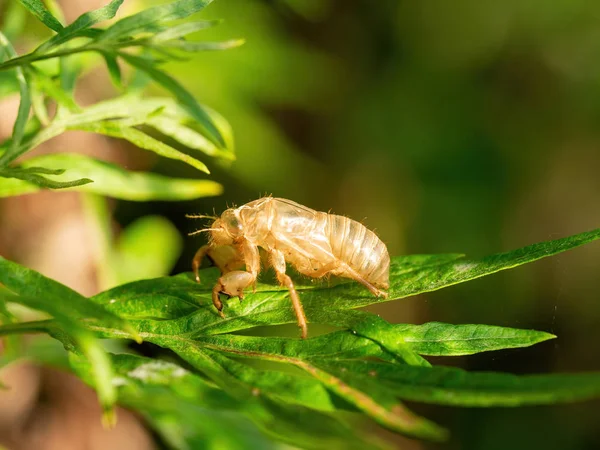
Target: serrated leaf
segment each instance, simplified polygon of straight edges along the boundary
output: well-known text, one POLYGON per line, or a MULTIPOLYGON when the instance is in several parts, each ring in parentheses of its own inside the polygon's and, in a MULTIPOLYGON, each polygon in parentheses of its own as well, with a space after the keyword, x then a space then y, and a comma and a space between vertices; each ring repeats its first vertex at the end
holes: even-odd
POLYGON ((62 24, 50 13, 44 4, 41 0, 19 0, 22 5, 26 8, 43 23, 49 28, 56 32, 60 32, 64 28, 62 24))
POLYGON ((528 405, 539 405, 572 402, 592 399, 600 397, 600 372, 572 374, 533 375, 514 375, 506 373, 488 372, 469 372, 456 368, 437 366, 426 368, 411 366, 400 366, 382 362, 364 361, 345 361, 328 365, 342 378, 351 377, 358 383, 374 382, 390 393, 406 400, 455 406, 474 407, 512 407, 528 405))
POLYGON ((487 325, 455 325, 436 322, 432 322, 421 325, 401 324, 394 325, 394 329, 401 335, 406 343, 416 352, 422 355, 437 356, 449 356, 468 355, 481 352, 512 348, 519 348, 526 347, 557 337, 551 334, 534 330, 527 330, 487 325))
MULTIPOLYGON (((251 393, 253 386, 238 380, 225 371, 232 366, 220 366, 224 359, 220 357, 213 361, 211 354, 204 361, 204 368, 215 378, 221 377, 230 382, 233 390, 242 392, 241 398, 229 394, 185 369, 171 363, 127 355, 113 355, 113 361, 117 372, 114 383, 119 387, 119 399, 127 405, 141 410, 160 429, 160 417, 175 416, 181 428, 189 430, 187 435, 204 431, 204 440, 211 440, 210 426, 214 423, 210 418, 221 418, 225 412, 234 413, 238 416, 224 416, 243 424, 242 416, 251 419, 264 433, 283 441, 307 448, 364 448, 369 441, 347 425, 322 412, 287 405, 274 398, 265 390, 255 395, 251 393)), ((86 381, 91 382, 85 362, 77 358, 70 358, 75 369, 86 381)), ((250 436, 260 442, 260 437, 245 425, 240 431, 250 431, 250 436)), ((245 434, 241 436, 242 449, 250 445, 245 434)), ((370 440, 370 448, 381 448, 376 440, 370 440)), ((236 434, 236 429, 231 429, 232 433, 236 434)))
POLYGON ((98 9, 87 12, 78 17, 74 22, 58 31, 58 34, 47 41, 36 50, 38 52, 44 52, 65 42, 75 37, 79 36, 82 31, 87 29, 100 22, 111 19, 115 16, 119 8, 122 4, 124 0, 112 0, 110 3, 98 9))
MULTIPOLYGON (((257 424, 286 442, 302 442, 307 433, 299 433, 300 427, 314 438, 302 446, 323 446, 344 431, 326 413, 328 408, 345 409, 350 405, 384 426, 411 436, 433 439, 444 438, 444 430, 408 410, 400 401, 406 400, 462 406, 512 406, 576 401, 600 397, 600 374, 518 377, 513 375, 492 373, 470 373, 457 369, 406 364, 407 350, 435 354, 464 354, 509 347, 521 347, 553 337, 544 333, 468 325, 427 324, 420 326, 392 325, 368 313, 352 310, 357 306, 376 301, 354 282, 336 279, 332 284, 299 282, 297 286, 310 322, 339 326, 345 329, 308 339, 265 338, 224 334, 262 325, 296 322, 287 291, 277 286, 259 282, 256 293, 248 293, 243 301, 236 299, 228 301, 225 320, 219 317, 211 301, 212 288, 218 276, 217 269, 202 270, 202 283, 195 283, 189 274, 137 282, 105 291, 89 300, 130 319, 128 323, 147 341, 171 350, 236 401, 241 402, 257 424), (257 359, 283 365, 281 370, 262 371, 245 362, 257 359), (305 418, 320 412, 318 424, 305 418), (311 394, 316 404, 310 405, 311 394), (338 406, 343 399, 346 406, 338 406)), ((392 294, 402 290, 407 295, 425 292, 513 267, 590 242, 600 237, 600 229, 467 262, 458 255, 418 255, 393 258, 390 276, 392 294)), ((100 337, 129 338, 131 331, 97 322, 81 322, 100 337)), ((0 327, 0 334, 16 330, 18 323, 0 327)), ((36 324, 22 324, 23 329, 32 329, 36 324)))
MULTIPOLYGON (((333 286, 318 281, 313 284, 297 284, 299 295, 310 323, 320 323, 350 328, 365 319, 364 315, 351 315, 348 310, 384 301, 388 301, 435 290, 511 268, 568 250, 600 238, 600 229, 564 238, 532 245, 520 249, 475 260, 462 259, 457 255, 413 255, 392 258, 390 273, 390 297, 384 300, 376 298, 357 283, 342 279, 335 281, 333 286)), ((145 291, 149 297, 154 297, 163 289, 179 288, 169 292, 175 297, 187 296, 195 299, 202 307, 183 320, 172 322, 173 332, 193 332, 181 330, 193 325, 198 334, 215 334, 235 331, 265 325, 297 323, 291 305, 287 289, 274 285, 258 283, 256 293, 248 293, 243 301, 234 298, 227 302, 224 311, 227 320, 220 319, 211 303, 211 293, 219 272, 211 268, 202 271, 202 284, 195 284, 190 274, 169 278, 150 280, 129 288, 140 291, 145 291)), ((115 299, 127 294, 125 289, 115 293, 115 299)))
MULTIPOLYGON (((219 195, 222 191, 221 185, 211 180, 177 179, 146 172, 132 172, 113 164, 88 157, 84 155, 64 153, 60 154, 45 155, 26 161, 22 167, 37 165, 52 169, 65 169, 64 174, 54 177, 58 181, 69 178, 92 178, 94 183, 79 186, 72 189, 83 192, 89 192, 130 201, 141 201, 156 200, 169 201, 186 200, 215 195, 219 195)), ((20 186, 9 185, 5 189, 9 194, 20 186)), ((32 192, 31 187, 22 185, 23 192, 32 192)), ((3 182, 0 178, 0 196, 2 196, 3 182)))
MULTIPOLYGON (((131 355, 111 355, 115 372, 112 382, 118 389, 119 403, 139 412, 167 443, 176 448, 194 448, 207 445, 223 445, 227 448, 237 448, 251 450, 255 448, 275 448, 272 442, 257 431, 248 418, 243 415, 240 403, 198 376, 174 364, 131 355), (225 437, 222 431, 224 426, 229 431, 225 437)), ((70 359, 71 365, 79 376, 91 385, 95 384, 90 372, 89 363, 73 354, 70 359)))
POLYGON ((34 302, 52 315, 61 315, 61 317, 71 317, 79 321, 84 320, 90 323, 99 323, 119 329, 128 330, 137 336, 135 329, 123 319, 114 313, 95 303, 73 290, 62 284, 50 279, 35 271, 8 260, 0 257, 0 282, 17 296, 27 299, 23 301, 34 302))
MULTIPOLYGON (((596 240, 600 238, 600 228, 564 238, 531 245, 523 248, 478 259, 456 259, 458 255, 434 255, 426 256, 414 255, 395 257, 391 261, 389 298, 383 299, 374 297, 359 284, 344 279, 336 280, 334 286, 318 281, 307 287, 301 286, 299 293, 309 321, 317 323, 334 323, 340 326, 346 326, 342 316, 338 317, 337 311, 351 309, 402 298, 436 290, 512 268, 566 251, 596 240)), ((256 324, 295 322, 295 317, 291 313, 286 289, 273 285, 258 285, 257 294, 247 294, 243 303, 239 303, 237 299, 230 301, 224 312, 228 316, 226 331, 232 331, 238 326, 245 327, 250 322, 256 324), (254 311, 251 319, 244 316, 254 311)), ((216 272, 207 272, 207 276, 214 278, 216 272)), ((206 290, 212 287, 211 283, 203 284, 206 290)))
POLYGON ((184 359, 222 388, 230 395, 245 402, 252 412, 252 418, 260 425, 262 430, 271 434, 288 443, 302 442, 307 448, 329 448, 333 445, 338 446, 342 443, 338 438, 346 435, 345 441, 347 445, 359 444, 359 448, 364 447, 364 443, 358 442, 352 437, 348 439, 353 433, 338 420, 331 416, 316 410, 309 410, 295 405, 282 402, 273 397, 270 392, 256 392, 255 386, 248 385, 225 367, 223 357, 212 351, 207 351, 197 346, 188 346, 182 342, 172 348, 184 359))
MULTIPOLYGON (((0 258, 0 282, 4 283, 15 292, 19 290, 26 291, 26 295, 17 295, 0 290, 0 297, 5 301, 20 304, 36 310, 45 312, 53 316, 57 325, 49 325, 47 321, 42 323, 48 326, 40 325, 38 329, 43 329, 51 335, 61 341, 66 349, 82 353, 89 360, 98 391, 99 400, 107 417, 112 416, 112 409, 116 401, 116 392, 110 381, 112 377, 112 370, 109 359, 98 342, 90 331, 85 328, 78 317, 65 308, 64 303, 55 302, 58 299, 43 295, 37 296, 31 295, 32 289, 14 289, 16 283, 6 283, 7 279, 3 271, 8 272, 15 269, 15 265, 5 264, 6 260, 0 258)), ((20 329, 17 323, 1 327, 0 335, 13 331, 24 332, 36 332, 35 327, 20 329)), ((64 286, 58 287, 58 283, 50 282, 44 284, 52 288, 55 293, 61 291, 68 293, 64 286)))

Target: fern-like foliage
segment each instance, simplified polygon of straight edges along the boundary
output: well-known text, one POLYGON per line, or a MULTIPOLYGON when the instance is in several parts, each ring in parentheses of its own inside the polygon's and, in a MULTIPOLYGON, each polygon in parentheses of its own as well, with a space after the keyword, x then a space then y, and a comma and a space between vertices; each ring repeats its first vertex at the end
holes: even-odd
MULTIPOLYGON (((107 413, 116 401, 140 412, 173 448, 192 448, 200 442, 227 441, 231 448, 273 448, 275 440, 306 448, 384 448, 388 445, 352 425, 349 413, 365 416, 389 429, 416 438, 443 442, 449 435, 446 429, 410 411, 402 401, 411 401, 463 407, 509 407, 579 401, 600 397, 600 373, 519 376, 488 372, 469 372, 459 369, 432 365, 423 357, 470 355, 480 352, 529 346, 557 337, 544 332, 484 325, 454 325, 442 323, 391 324, 376 315, 355 309, 382 301, 372 296, 359 285, 344 279, 333 285, 297 283, 310 324, 325 324, 336 330, 306 339, 279 337, 256 337, 234 333, 258 327, 296 322, 286 289, 268 283, 258 284, 256 293, 228 301, 223 320, 212 306, 211 291, 218 275, 216 269, 204 269, 200 285, 188 274, 144 280, 118 286, 87 299, 64 286, 22 266, 0 258, 0 305, 16 303, 51 314, 51 320, 7 323, 0 327, 0 335, 44 332, 60 341, 70 354, 69 367, 96 389, 107 413), (153 343, 173 353, 169 361, 141 357, 133 354, 106 354, 96 338, 131 339, 153 343), (265 361, 272 365, 262 368, 256 361, 265 361)), ((600 229, 479 259, 468 259, 460 255, 415 255, 392 258, 390 301, 435 290, 544 258, 599 239, 600 229)))
MULTIPOLYGON (((17 159, 39 145, 69 130, 81 130, 126 140, 139 147, 164 157, 181 161, 208 174, 208 169, 202 159, 208 157, 227 161, 234 159, 232 134, 228 124, 218 113, 198 102, 180 83, 160 67, 164 62, 186 58, 190 53, 230 48, 242 44, 240 40, 221 42, 198 42, 187 40, 189 34, 217 25, 218 21, 179 22, 203 9, 211 0, 181 0, 151 8, 121 19, 104 28, 97 25, 114 18, 124 0, 114 0, 102 8, 83 14, 67 27, 38 0, 20 0, 21 4, 55 34, 26 54, 18 56, 7 36, 0 31, 0 74, 6 78, 5 84, 20 91, 20 103, 11 138, 0 144, 0 197, 32 192, 44 188, 69 188, 93 192, 130 200, 166 199, 170 200, 187 199, 220 193, 221 186, 208 180, 176 180, 145 173, 137 173, 131 177, 115 166, 84 156, 58 154, 31 159, 17 165, 17 159), (89 60, 89 55, 99 55, 104 62, 115 85, 123 95, 83 108, 74 99, 75 83, 88 64, 94 64, 99 58, 89 60), (150 79, 172 94, 172 97, 145 97, 141 90, 150 79), (134 75, 127 83, 122 66, 130 66, 134 75), (50 113, 49 104, 55 105, 56 112, 50 113)), ((5 23, 10 24, 10 14, 5 23)))

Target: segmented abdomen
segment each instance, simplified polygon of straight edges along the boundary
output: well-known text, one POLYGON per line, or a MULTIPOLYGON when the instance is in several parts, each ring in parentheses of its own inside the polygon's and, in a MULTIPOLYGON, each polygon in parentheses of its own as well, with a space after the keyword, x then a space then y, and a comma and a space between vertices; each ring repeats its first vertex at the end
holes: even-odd
POLYGON ((346 217, 331 214, 327 214, 327 224, 326 228, 334 256, 348 265, 366 280, 378 287, 385 289, 389 288, 389 270, 390 260, 386 245, 375 234, 360 223, 346 217))

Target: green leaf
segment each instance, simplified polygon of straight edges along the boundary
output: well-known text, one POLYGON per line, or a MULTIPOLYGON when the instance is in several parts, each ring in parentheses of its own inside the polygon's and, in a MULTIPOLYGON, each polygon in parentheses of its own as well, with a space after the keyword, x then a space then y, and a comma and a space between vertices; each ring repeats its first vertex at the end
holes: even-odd
POLYGON ((407 364, 426 367, 430 367, 430 364, 416 353, 397 331, 394 326, 379 317, 375 315, 370 315, 364 320, 360 321, 351 328, 352 333, 365 337, 374 341, 381 345, 383 349, 398 357, 407 364))
POLYGON ((216 51, 230 49, 238 47, 245 43, 245 39, 234 39, 232 40, 217 42, 191 42, 183 40, 169 41, 161 44, 165 47, 169 47, 188 52, 211 51, 216 51))
POLYGON ((40 71, 33 68, 30 73, 34 88, 56 101, 58 105, 59 105, 74 113, 82 111, 81 109, 76 103, 72 96, 70 96, 67 92, 57 85, 57 83, 50 77, 40 71))
POLYGON ((62 24, 50 13, 44 4, 41 0, 19 0, 22 5, 26 8, 43 23, 49 28, 56 32, 60 32, 64 28, 62 24))
MULTIPOLYGON (((204 446, 247 449, 262 448, 268 449, 275 448, 272 442, 258 432, 247 417, 240 411, 243 405, 200 377, 172 363, 129 355, 112 355, 115 372, 112 382, 118 389, 119 403, 139 412, 164 440, 174 448, 198 448, 204 446), (222 433, 223 427, 227 429, 228 433, 222 433)), ((70 361, 77 374, 90 384, 95 384, 90 371, 90 367, 84 359, 72 355, 70 361)))
POLYGON ((221 131, 213 118, 180 83, 170 76, 156 67, 151 63, 140 57, 121 52, 118 54, 131 65, 147 73, 151 78, 173 94, 181 103, 184 108, 196 119, 206 132, 211 140, 221 147, 225 146, 226 142, 221 131))
POLYGON ((454 325, 435 322, 431 322, 422 325, 400 324, 394 326, 395 330, 414 351, 422 355, 439 356, 449 356, 468 355, 486 351, 490 351, 511 348, 527 347, 557 337, 551 334, 539 331, 518 329, 486 325, 454 325))
POLYGON ((75 21, 66 27, 60 30, 54 30, 59 32, 54 36, 39 47, 36 51, 40 52, 44 52, 65 42, 75 37, 79 36, 82 31, 87 29, 100 22, 111 19, 115 16, 119 8, 122 4, 124 0, 112 0, 109 4, 99 9, 87 12, 78 17, 75 21))
MULTIPOLYGON (((191 372, 171 363, 128 355, 113 355, 113 361, 116 371, 113 383, 118 386, 119 401, 142 412, 159 431, 164 430, 164 422, 169 418, 190 447, 190 440, 202 435, 202 442, 205 446, 218 436, 220 445, 223 446, 222 426, 226 426, 230 434, 239 445, 231 448, 269 448, 270 444, 248 424, 248 419, 252 420, 264 434, 277 438, 282 441, 308 448, 378 448, 382 448, 376 439, 368 437, 329 415, 321 412, 291 406, 281 402, 267 390, 252 395, 253 386, 237 380, 226 371, 237 364, 229 360, 232 366, 225 363, 226 358, 205 358, 206 369, 216 377, 222 376, 237 387, 232 390, 243 393, 233 395, 229 394, 191 372), (238 426, 229 427, 228 422, 238 426), (227 366, 220 366, 221 361, 227 366)), ((78 374, 92 385, 93 381, 89 375, 89 366, 79 358, 71 358, 71 362, 78 374)), ((172 433, 166 433, 166 439, 173 439, 172 433)))
MULTIPOLYGON (((533 405, 584 400, 600 397, 600 374, 518 376, 494 373, 471 373, 452 368, 426 367, 417 354, 460 355, 504 348, 524 347, 554 337, 546 333, 486 326, 438 324, 392 325, 371 314, 352 309, 376 301, 360 286, 349 280, 335 280, 329 288, 322 283, 297 282, 297 286, 310 322, 338 326, 344 329, 307 339, 243 336, 226 333, 260 326, 296 322, 287 290, 267 283, 258 283, 256 293, 248 293, 243 301, 232 299, 227 302, 225 319, 219 317, 211 301, 212 289, 220 273, 212 267, 201 272, 202 283, 195 283, 190 274, 140 281, 110 289, 88 299, 109 311, 129 319, 127 323, 146 341, 170 350, 184 360, 190 370, 205 377, 227 397, 244 406, 240 410, 266 432, 285 442, 320 448, 339 444, 348 427, 337 422, 338 411, 357 410, 389 429, 414 437, 436 440, 445 438, 445 430, 408 410, 402 400, 472 407, 533 405), (274 365, 276 369, 263 370, 256 360, 274 365)), ((590 242, 600 237, 600 229, 476 260, 468 260, 459 255, 416 255, 393 258, 390 274, 391 292, 411 295, 436 289, 513 267, 590 242)), ((131 331, 107 320, 81 321, 86 330, 106 338, 128 338, 134 335, 131 331)), ((3 325, 0 334, 46 328, 56 337, 68 343, 68 338, 60 334, 60 320, 39 323, 3 325)), ((10 289, 23 296, 41 294, 19 286, 38 283, 25 277, 16 284, 24 291, 16 292, 13 281, 0 279, 10 289)), ((5 272, 0 264, 0 276, 5 272)))
POLYGON ((505 373, 487 372, 469 372, 456 368, 437 366, 426 368, 411 366, 399 366, 383 362, 363 361, 344 361, 333 364, 329 369, 336 372, 342 379, 351 378, 358 383, 375 383, 391 395, 395 395, 405 400, 465 407, 512 407, 528 405, 541 405, 589 400, 600 396, 600 373, 596 372, 576 374, 524 375, 519 376, 505 373))
POLYGON ((40 190, 40 187, 36 184, 19 179, 13 178, 8 178, 0 177, 0 198, 22 195, 36 192, 40 190))
POLYGON ((111 52, 101 52, 101 54, 104 59, 108 69, 109 75, 114 86, 120 89, 123 88, 122 78, 121 73, 120 67, 115 54, 111 52))
MULTIPOLYGON (((173 277, 142 281, 101 294, 94 299, 104 304, 105 298, 114 299, 118 305, 128 300, 128 295, 135 292, 138 301, 157 302, 173 300, 200 304, 202 307, 188 317, 169 323, 173 333, 186 333, 196 329, 197 335, 224 333, 261 326, 296 322, 287 290, 278 286, 259 282, 256 293, 247 293, 243 302, 233 298, 227 302, 224 311, 227 320, 222 320, 215 311, 211 301, 211 293, 219 272, 214 269, 206 269, 201 272, 201 284, 195 283, 190 274, 184 274, 173 277)), ((372 296, 362 286, 348 280, 339 279, 332 282, 330 286, 323 283, 302 284, 301 279, 296 285, 310 323, 321 323, 351 328, 364 321, 366 317, 364 313, 355 312, 350 309, 382 301, 372 296)), ((460 255, 411 255, 393 258, 390 279, 392 290, 407 277, 417 280, 420 273, 427 273, 440 267, 452 267, 460 261, 460 255)), ((593 239, 588 233, 565 239, 573 246, 580 245, 593 239)), ((571 246, 565 244, 564 239, 543 244, 548 249, 568 250, 571 246)), ((431 286, 427 283, 421 286, 414 280, 413 285, 409 285, 414 295, 420 293, 419 286, 426 290, 431 286)), ((447 278, 450 285, 456 283, 447 278)), ((514 253, 518 255, 522 252, 518 250, 514 253)))
MULTIPOLYGON (((566 251, 596 240, 600 238, 600 228, 564 238, 535 244, 515 250, 497 254, 478 259, 457 258, 457 255, 411 255, 392 258, 390 270, 390 283, 389 298, 383 299, 372 296, 360 284, 346 280, 338 280, 335 285, 329 288, 325 283, 317 282, 307 288, 303 287, 300 296, 310 322, 327 321, 331 311, 363 307, 371 304, 394 300, 436 290, 512 268, 566 251)), ((283 299, 286 289, 275 286, 264 287, 268 292, 248 295, 245 304, 254 303, 263 303, 267 297, 271 300, 272 307, 277 308, 276 304, 283 299)))
MULTIPOLYGON (((26 169, 20 168, 0 168, 0 177, 10 178, 14 178, 28 182, 42 188, 59 189, 82 186, 92 182, 92 180, 87 178, 65 181, 58 181, 42 176, 42 174, 55 175, 61 175, 65 170, 51 170, 41 167, 31 167, 26 169)), ((28 189, 24 186, 26 190, 28 189)))
MULTIPOLYGON (((195 283, 189 274, 174 277, 137 282, 126 287, 100 294, 95 300, 103 303, 105 298, 115 299, 117 304, 127 301, 129 293, 137 292, 136 298, 141 299, 145 298, 148 302, 173 300, 201 304, 200 308, 187 317, 172 321, 168 324, 173 333, 186 333, 195 331, 198 335, 230 332, 259 326, 296 322, 287 290, 276 285, 257 283, 257 293, 248 293, 243 302, 233 298, 227 302, 224 311, 227 320, 222 320, 216 313, 211 301, 211 292, 219 272, 211 268, 202 271, 202 284, 195 283)), ((513 267, 567 250, 599 238, 600 231, 596 230, 565 238, 538 244, 465 263, 458 255, 442 255, 432 256, 414 255, 393 258, 390 275, 392 298, 419 294, 513 267)), ((342 279, 332 286, 322 283, 306 284, 298 283, 298 291, 310 323, 321 323, 351 328, 365 320, 364 313, 353 313, 350 309, 382 301, 372 296, 357 283, 342 279)), ((140 322, 139 327, 148 326, 152 329, 152 324, 140 322)))
MULTIPOLYGON (((314 410, 308 410, 293 404, 287 404, 274 398, 270 391, 256 391, 256 386, 246 384, 241 377, 234 372, 230 372, 230 367, 225 363, 228 359, 212 351, 207 351, 195 345, 189 345, 182 342, 174 345, 172 349, 186 361, 222 388, 230 395, 249 404, 253 413, 253 419, 262 424, 262 429, 269 432, 285 442, 291 443, 304 441, 303 445, 307 444, 305 434, 307 430, 312 438, 308 443, 308 448, 328 448, 336 442, 336 437, 346 435, 346 441, 351 444, 355 439, 349 429, 345 427, 340 427, 340 423, 332 417, 314 410)), ((437 432, 438 428, 434 427, 425 431, 431 431, 433 435, 428 437, 441 437, 437 432)), ((363 448, 365 443, 360 443, 363 448)), ((348 394, 353 395, 354 391, 348 394)))
POLYGON ((66 95, 73 96, 78 75, 81 73, 82 67, 81 62, 76 57, 70 56, 65 56, 59 59, 60 88, 63 90, 66 95))
POLYGON ((45 101, 45 96, 43 92, 36 88, 35 84, 35 80, 32 80, 34 73, 32 69, 28 74, 31 86, 30 92, 33 110, 34 115, 36 116, 42 126, 47 126, 50 121, 45 101))
POLYGON ((147 120, 146 124, 150 126, 166 136, 170 137, 189 148, 200 151, 208 156, 224 158, 232 161, 235 157, 233 153, 229 151, 225 151, 217 147, 200 133, 193 129, 185 125, 178 120, 163 114, 147 120))
MULTIPOLYGON (((19 278, 22 267, 0 258, 0 281, 15 292, 24 291, 25 295, 15 295, 0 289, 0 296, 4 301, 21 304, 30 308, 51 314, 60 326, 47 326, 46 331, 54 337, 60 340, 68 350, 81 352, 90 362, 98 391, 98 396, 107 418, 112 417, 112 409, 116 401, 116 392, 110 381, 112 377, 112 370, 109 359, 92 333, 85 328, 81 322, 82 317, 78 317, 70 312, 68 307, 76 304, 82 300, 76 298, 77 294, 60 284, 47 279, 40 279, 40 275, 32 271, 26 277, 28 282, 36 283, 37 287, 30 286, 23 288, 18 281, 14 283, 10 271, 16 271, 15 278, 19 278), (46 287, 50 289, 51 294, 36 296, 34 290, 41 290, 46 287), (69 306, 66 298, 51 296, 61 293, 68 294, 73 303, 69 306)), ((0 328, 0 335, 11 331, 24 332, 36 331, 35 327, 27 328, 19 330, 18 324, 11 324, 0 328)), ((108 313, 98 314, 98 310, 95 305, 89 308, 102 318, 108 313)), ((45 328, 42 324, 39 329, 45 328)))
POLYGON ((222 22, 221 20, 205 20, 207 21, 186 22, 170 27, 163 31, 155 34, 151 39, 151 43, 155 44, 179 38, 198 31, 216 26, 222 22))
MULTIPOLYGON (((18 152, 18 148, 24 135, 26 124, 28 120, 31 107, 31 93, 23 69, 18 66, 15 70, 20 93, 20 101, 16 120, 13 127, 12 138, 10 145, 6 152, 0 155, 0 167, 5 166, 17 156, 18 152)), ((0 31, 0 48, 11 58, 18 56, 11 44, 5 36, 0 31)))
MULTIPOLYGON (((32 133, 18 148, 14 156, 18 156, 69 129, 96 132, 118 136, 128 133, 130 137, 138 139, 147 146, 165 156, 172 155, 174 159, 179 159, 205 171, 207 166, 192 157, 146 135, 141 131, 130 128, 138 125, 149 124, 152 120, 164 117, 182 124, 190 121, 191 117, 170 98, 152 98, 142 99, 135 95, 126 95, 117 98, 100 102, 76 113, 64 113, 54 119, 50 125, 37 133, 32 133)), ((222 117, 208 109, 209 114, 224 132, 227 141, 231 142, 230 130, 229 126, 222 117)), ((230 151, 217 150, 211 154, 232 160, 233 156, 230 151)), ((50 93, 52 84, 42 76, 38 79, 43 81, 42 86, 50 93)), ((0 151, 9 147, 11 140, 0 143, 0 151)), ((208 146, 200 142, 197 147, 204 148, 206 154, 211 152, 208 146)), ((65 102, 65 109, 79 108, 75 105, 65 102)), ((182 135, 177 127, 177 137, 182 135)))
POLYGON ((147 30, 149 26, 171 21, 185 18, 200 11, 206 6, 212 2, 212 0, 180 0, 168 4, 156 6, 145 10, 131 16, 126 17, 120 20, 105 30, 100 40, 113 40, 139 32, 147 30))
MULTIPOLYGON (((110 312, 69 288, 34 271, 0 257, 0 281, 7 289, 0 290, 0 296, 5 301, 21 304, 34 309, 46 312, 52 316, 60 326, 48 325, 48 332, 62 342, 68 350, 82 352, 89 360, 94 370, 100 401, 105 410, 105 420, 111 420, 113 406, 116 399, 114 388, 110 382, 111 376, 110 361, 97 341, 86 327, 92 323, 100 324, 122 330, 128 330, 136 340, 141 341, 135 331, 125 320, 110 312)), ((12 324, 13 328, 20 324, 12 324)))
POLYGON ((45 308, 44 311, 48 312, 54 316, 72 317, 79 321, 84 320, 88 323, 95 323, 131 332, 136 340, 140 340, 137 333, 131 325, 114 313, 95 303, 68 287, 46 277, 37 272, 0 257, 0 282, 17 296, 31 303, 27 305, 36 309, 45 308))
MULTIPOLYGON (((210 180, 177 179, 146 172, 132 172, 113 164, 88 157, 84 155, 64 153, 40 156, 26 161, 23 166, 37 165, 52 169, 65 169, 64 174, 54 177, 58 182, 66 178, 93 178, 94 183, 79 186, 73 189, 78 191, 95 193, 130 201, 147 201, 152 200, 173 201, 194 199, 208 196, 219 195, 222 191, 221 185, 210 180)), ((23 186, 24 192, 33 192, 29 186, 23 186)), ((7 193, 11 192, 15 187, 8 185, 7 193)), ((0 196, 2 196, 2 189, 3 183, 0 178, 0 196)))
POLYGON ((197 169, 206 173, 210 173, 205 164, 190 156, 152 137, 137 129, 122 125, 117 121, 106 121, 98 123, 89 123, 71 127, 72 129, 76 129, 93 132, 104 135, 124 139, 141 148, 155 153, 166 158, 178 160, 186 163, 197 169))

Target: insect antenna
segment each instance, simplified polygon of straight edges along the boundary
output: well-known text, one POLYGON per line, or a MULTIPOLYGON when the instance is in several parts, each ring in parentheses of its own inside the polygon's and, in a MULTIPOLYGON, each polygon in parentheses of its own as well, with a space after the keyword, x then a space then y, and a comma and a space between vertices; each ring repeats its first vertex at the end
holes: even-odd
POLYGON ((198 219, 207 218, 215 220, 218 219, 218 216, 214 215, 200 215, 190 214, 186 214, 185 218, 198 219))
POLYGON ((188 236, 190 236, 202 233, 202 232, 218 230, 220 228, 206 228, 198 230, 188 233, 188 236))

